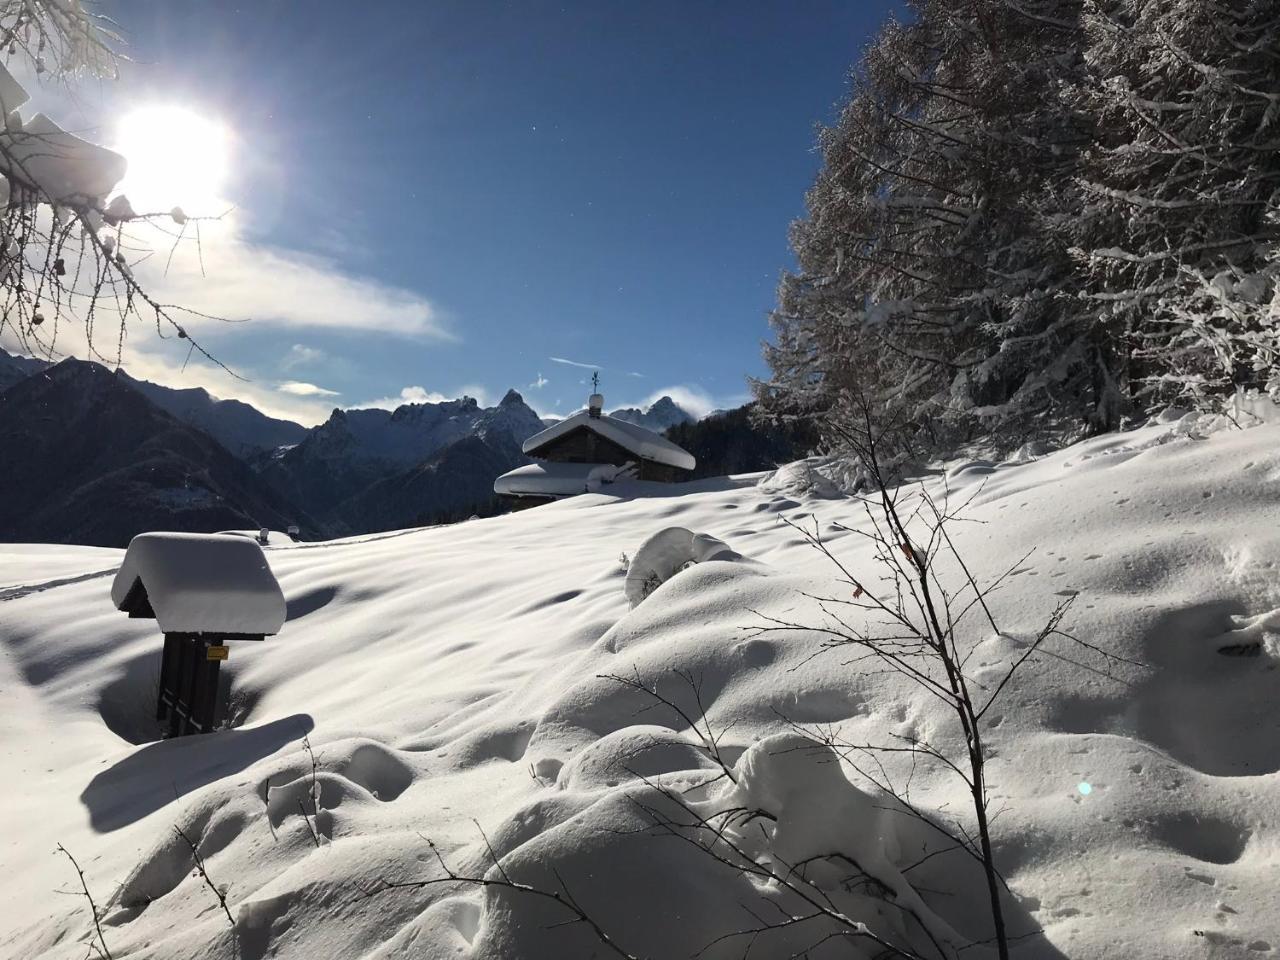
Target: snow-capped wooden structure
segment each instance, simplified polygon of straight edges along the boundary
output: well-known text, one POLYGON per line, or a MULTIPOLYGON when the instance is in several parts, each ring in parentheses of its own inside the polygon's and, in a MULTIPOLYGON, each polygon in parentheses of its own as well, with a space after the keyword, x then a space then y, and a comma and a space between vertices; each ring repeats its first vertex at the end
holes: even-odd
POLYGON ((286 602, 258 542, 248 536, 221 534, 156 533, 140 534, 132 539, 112 586, 113 605, 133 618, 156 619, 165 638, 160 670, 157 720, 168 719, 170 736, 212 731, 218 703, 219 666, 229 655, 229 641, 260 641, 279 632, 286 619, 286 602))
POLYGON ((679 481, 697 465, 691 454, 652 430, 603 414, 603 395, 593 392, 586 409, 554 424, 526 440, 522 452, 542 462, 530 464, 504 474, 495 481, 494 491, 519 509, 599 489, 603 485, 627 478, 668 483, 679 481))

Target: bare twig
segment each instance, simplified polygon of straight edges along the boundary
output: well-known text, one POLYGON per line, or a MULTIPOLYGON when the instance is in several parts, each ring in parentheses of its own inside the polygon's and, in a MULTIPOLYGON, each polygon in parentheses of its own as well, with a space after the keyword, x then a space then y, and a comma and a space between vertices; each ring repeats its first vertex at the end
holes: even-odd
POLYGON ((64 854, 71 863, 76 872, 82 887, 82 892, 89 904, 98 941, 98 945, 94 946, 91 940, 91 947, 99 951, 104 960, 113 960, 103 934, 99 909, 87 885, 84 873, 73 856, 60 842, 55 851, 64 854))
POLYGON ((175 825, 173 830, 187 845, 191 853, 196 873, 204 882, 214 894, 230 925, 235 927, 235 921, 228 907, 226 895, 212 880, 206 868, 203 858, 199 855, 196 843, 179 826, 175 825))
POLYGON ((635 955, 628 952, 615 942, 600 924, 590 916, 573 896, 563 878, 555 871, 559 890, 546 890, 512 879, 505 870, 483 831, 479 830, 498 877, 484 876, 474 877, 457 873, 450 867, 433 841, 424 837, 442 872, 442 876, 420 880, 392 881, 380 880, 370 886, 361 888, 364 897, 371 897, 391 890, 422 889, 453 883, 465 884, 483 888, 500 888, 551 901, 561 906, 572 916, 570 923, 581 924, 589 928, 602 945, 613 954, 626 960, 641 960, 635 955))
POLYGON ((311 817, 318 817, 320 791, 317 779, 318 762, 309 740, 309 735, 304 735, 301 742, 310 760, 311 771, 308 794, 312 803, 312 812, 309 816, 304 803, 299 798, 298 805, 306 826, 316 848, 320 848, 320 837, 318 822, 313 825, 311 817))
POLYGON ((699 740, 704 750, 720 768, 724 776, 736 784, 736 775, 721 753, 721 740, 729 727, 716 733, 708 722, 702 699, 700 679, 696 679, 687 671, 674 669, 673 674, 683 680, 690 690, 696 707, 696 715, 688 712, 674 700, 661 693, 656 683, 651 686, 643 682, 637 669, 632 676, 601 675, 601 679, 606 679, 643 694, 652 699, 655 705, 664 705, 680 717, 699 740))

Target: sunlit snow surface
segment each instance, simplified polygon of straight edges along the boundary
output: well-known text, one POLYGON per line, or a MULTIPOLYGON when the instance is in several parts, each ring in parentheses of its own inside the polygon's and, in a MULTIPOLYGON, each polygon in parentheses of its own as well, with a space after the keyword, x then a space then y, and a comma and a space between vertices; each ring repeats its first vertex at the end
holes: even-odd
MULTIPOLYGON (((945 854, 904 873, 933 839, 855 786, 857 775, 798 751, 765 749, 796 735, 786 720, 859 742, 901 735, 954 744, 947 717, 918 689, 817 651, 818 639, 796 634, 749 635, 760 614, 816 624, 821 615, 803 595, 838 589, 830 565, 781 520, 818 524, 851 571, 872 573, 866 542, 831 526, 866 524, 857 503, 748 477, 581 497, 501 518, 323 544, 268 547, 267 556, 288 600, 289 618, 278 637, 234 648, 228 665, 244 727, 210 736, 155 743, 151 715, 160 644, 153 621, 130 621, 112 608, 108 591, 122 552, 70 547, 0 546, 0 956, 84 958, 92 919, 59 842, 77 856, 104 914, 103 935, 116 958, 571 958, 609 955, 555 904, 517 893, 446 885, 364 897, 373 883, 440 876, 428 837, 460 873, 489 868, 481 827, 514 878, 553 888, 559 879, 626 951, 655 960, 687 956, 749 925, 773 894, 721 869, 692 845, 645 830, 662 804, 640 777, 686 790, 716 773, 684 721, 602 674, 653 680, 679 699, 678 669, 694 677, 740 782, 690 790, 689 804, 773 807, 776 834, 755 841, 761 857, 863 856, 943 942, 982 938, 980 881, 962 854, 945 854), (755 563, 702 563, 679 574, 629 611, 620 556, 672 525, 715 536, 755 563), (192 866, 175 824, 197 839, 211 878, 226 889, 234 929, 192 866), (303 819, 311 767, 299 741, 308 732, 319 763, 319 848, 303 819)), ((1100 438, 1025 463, 956 465, 945 477, 953 498, 976 497, 952 533, 972 570, 989 578, 1034 549, 991 601, 1002 635, 972 619, 980 645, 969 669, 992 679, 1065 595, 1079 594, 1066 626, 1079 637, 1145 664, 1103 676, 1050 656, 1021 677, 988 718, 997 857, 1014 893, 1010 916, 1023 956, 1087 958, 1267 957, 1280 949, 1280 427, 1212 431, 1183 420, 1100 438)), ((920 766, 911 778, 911 802, 934 813, 966 807, 956 778, 920 766)), ((756 941, 750 958, 789 957, 826 935, 819 922, 756 941)), ((836 873, 814 878, 872 927, 901 921, 848 893, 836 873)), ((836 939, 809 953, 813 958, 874 956, 864 941, 836 939)), ((716 942, 702 957, 747 956, 743 938, 716 942)))

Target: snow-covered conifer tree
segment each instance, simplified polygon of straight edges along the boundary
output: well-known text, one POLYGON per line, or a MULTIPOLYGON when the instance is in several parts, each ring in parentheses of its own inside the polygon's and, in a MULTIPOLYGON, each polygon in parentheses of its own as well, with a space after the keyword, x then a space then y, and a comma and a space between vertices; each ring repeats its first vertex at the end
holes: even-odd
MULTIPOLYGON (((1094 120, 1096 135, 1080 170, 1081 215, 1068 224, 1070 242, 1084 278, 1080 309, 1097 323, 1098 361, 1119 402, 1125 390, 1141 405, 1180 400, 1200 404, 1241 387, 1279 390, 1280 302, 1276 301, 1280 256, 1280 23, 1273 2, 1211 3, 1200 0, 1093 0, 1085 6, 1088 72, 1071 95, 1094 120)), ((1116 423, 1114 411, 1103 425, 1116 423)))
POLYGON ((775 409, 788 399, 820 408, 830 417, 846 417, 848 400, 866 394, 887 421, 902 422, 907 434, 930 445, 1019 422, 1051 405, 1055 387, 1075 371, 1064 359, 1070 338, 1061 321, 1060 293, 1070 282, 1070 263, 1060 242, 1045 226, 1062 197, 1045 187, 1072 164, 1081 136, 1068 104, 1058 94, 1064 76, 1079 68, 1077 4, 1052 0, 1017 4, 1000 0, 922 0, 911 23, 889 25, 866 53, 838 122, 820 135, 824 165, 807 197, 808 215, 792 228, 799 269, 783 278, 773 322, 778 341, 766 351, 775 377, 758 392, 775 409))

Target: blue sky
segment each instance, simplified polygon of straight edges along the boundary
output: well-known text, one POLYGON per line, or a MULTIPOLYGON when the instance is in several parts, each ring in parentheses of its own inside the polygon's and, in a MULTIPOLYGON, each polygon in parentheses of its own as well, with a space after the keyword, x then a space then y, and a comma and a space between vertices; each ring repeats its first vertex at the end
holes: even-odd
POLYGON ((779 273, 791 263, 786 233, 816 169, 815 124, 831 119, 853 61, 894 5, 876 2, 465 2, 213 2, 134 0, 104 6, 127 33, 131 62, 118 83, 80 90, 77 109, 111 141, 110 124, 138 106, 175 105, 217 119, 234 133, 225 196, 235 204, 239 257, 213 262, 201 284, 175 285, 198 305, 253 316, 253 323, 198 327, 214 353, 251 382, 230 382, 197 363, 180 373, 182 345, 130 338, 142 374, 240 395, 276 412, 314 421, 334 405, 358 406, 382 398, 478 393, 491 402, 513 385, 542 413, 564 413, 582 404, 589 370, 552 359, 599 366, 608 404, 637 402, 676 386, 714 406, 745 399, 745 376, 763 373, 760 351, 779 273))

